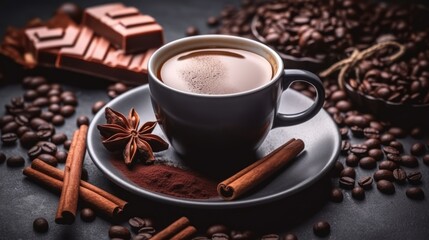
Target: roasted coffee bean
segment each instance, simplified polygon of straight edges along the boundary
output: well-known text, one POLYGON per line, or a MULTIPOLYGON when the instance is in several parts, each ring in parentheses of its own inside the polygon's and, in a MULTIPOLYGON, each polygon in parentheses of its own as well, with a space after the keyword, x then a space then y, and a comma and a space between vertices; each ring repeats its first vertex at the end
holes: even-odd
POLYGON ((369 139, 377 139, 381 136, 380 135, 378 130, 373 128, 367 127, 368 128, 364 128, 363 132, 365 137, 369 139))
POLYGON ((349 131, 347 127, 344 127, 339 129, 341 137, 343 138, 341 139, 347 139, 348 137, 348 133, 349 131))
POLYGON ((354 169, 351 167, 346 167, 341 171, 340 176, 341 177, 349 177, 354 179, 356 177, 356 173, 354 169))
POLYGON ((52 123, 56 126, 60 126, 64 124, 65 122, 65 120, 63 116, 61 115, 54 115, 52 119, 52 123))
POLYGON ((211 27, 215 26, 219 24, 219 20, 218 18, 214 16, 209 16, 211 17, 208 17, 206 21, 207 25, 211 27))
POLYGON ((337 202, 342 202, 343 200, 343 194, 341 189, 339 188, 332 188, 331 190, 330 197, 331 201, 335 202, 339 203, 337 202))
POLYGON ((78 102, 76 96, 72 95, 66 95, 63 97, 61 97, 62 101, 63 104, 66 105, 77 106, 78 104, 78 102))
POLYGON ((371 138, 371 139, 366 140, 363 144, 367 146, 368 149, 375 149, 380 148, 381 144, 381 141, 380 140, 375 138, 371 138))
POLYGON ((118 96, 117 92, 113 90, 109 90, 107 93, 108 96, 112 99, 116 98, 118 96))
POLYGON ((353 153, 359 157, 362 157, 367 155, 367 153, 368 149, 366 145, 360 144, 352 144, 350 148, 350 152, 353 153))
POLYGON ((393 171, 393 176, 396 182, 400 183, 404 183, 407 177, 406 173, 403 169, 399 168, 398 168, 394 170, 393 171))
POLYGON ((383 180, 394 181, 394 179, 393 172, 389 170, 383 169, 379 169, 381 170, 377 170, 374 174, 374 180, 376 181, 383 180))
POLYGON ((30 118, 34 118, 40 116, 40 115, 42 111, 43 110, 39 107, 35 106, 30 106, 26 108, 25 109, 25 113, 24 113, 26 117, 30 118))
POLYGON ((19 167, 24 165, 25 163, 25 162, 24 158, 18 155, 12 155, 14 156, 10 156, 6 161, 8 167, 19 167))
POLYGON ((354 137, 359 138, 365 137, 364 136, 364 130, 361 128, 357 126, 352 126, 350 129, 354 137))
POLYGON ((50 155, 55 155, 55 154, 57 151, 57 146, 53 143, 45 141, 43 142, 41 142, 37 145, 40 146, 44 154, 45 153, 46 153, 50 155))
POLYGON ((335 106, 342 112, 346 112, 350 110, 352 107, 352 106, 351 102, 345 100, 341 100, 337 102, 335 106))
POLYGON ((426 150, 426 149, 423 143, 415 143, 411 146, 410 151, 410 153, 415 156, 420 156, 425 154, 426 150))
POLYGON ((41 118, 33 118, 32 120, 31 118, 30 125, 33 130, 37 130, 39 127, 40 126, 48 125, 49 123, 45 120, 41 118))
POLYGON ((359 160, 359 166, 364 169, 373 169, 375 168, 377 164, 375 159, 371 157, 364 157, 359 160))
POLYGON ((47 154, 44 153, 39 155, 38 154, 37 158, 50 165, 56 167, 58 165, 58 161, 57 160, 54 156, 47 154))
POLYGON ((199 31, 197 27, 193 26, 190 26, 186 28, 186 33, 185 31, 186 36, 192 36, 199 35, 199 31))
POLYGON ((424 192, 421 187, 411 187, 406 190, 406 196, 411 199, 419 200, 424 199, 425 195, 424 196, 424 192))
POLYGON ((338 91, 333 92, 330 97, 331 100, 335 102, 337 102, 341 100, 347 100, 347 93, 345 91, 341 90, 336 90, 338 91))
POLYGON ((103 101, 98 101, 94 103, 92 107, 92 113, 94 114, 96 113, 105 106, 106 103, 103 101))
POLYGON ((49 111, 43 111, 42 113, 41 111, 40 118, 46 121, 51 121, 54 115, 55 114, 49 111))
POLYGON ((352 197, 358 200, 361 200, 365 198, 365 192, 363 188, 361 187, 357 186, 352 189, 352 197))
POLYGON ((284 237, 284 240, 298 240, 297 236, 295 234, 291 233, 287 233, 284 237))
POLYGON ((2 152, 0 152, 0 164, 4 163, 6 160, 6 155, 2 152))
POLYGON ((230 239, 229 235, 228 235, 224 233, 213 233, 215 234, 211 235, 211 239, 214 240, 228 240, 230 239))
POLYGON ((131 238, 131 234, 129 230, 125 227, 118 225, 114 225, 109 228, 109 237, 112 238, 129 239, 131 238))
POLYGON ((346 163, 347 166, 354 167, 358 165, 359 161, 359 159, 355 154, 351 153, 347 156, 345 163, 346 161, 346 163))
POLYGON ((15 122, 16 121, 12 121, 7 123, 2 127, 1 132, 2 134, 9 133, 15 133, 20 126, 20 125, 15 122))
POLYGON ((398 138, 402 138, 406 136, 407 134, 407 133, 403 128, 395 127, 391 127, 387 132, 393 135, 398 138))
POLYGON ((24 92, 24 96, 23 96, 26 101, 31 101, 36 99, 39 95, 36 90, 30 89, 24 92))
POLYGON ((385 154, 392 154, 396 155, 400 154, 400 150, 399 152, 398 149, 395 148, 390 146, 387 146, 383 147, 383 150, 385 154))
POLYGON ((410 132, 410 135, 414 138, 420 139, 421 138, 424 136, 424 132, 422 128, 418 127, 413 128, 410 132))
POLYGON ((385 194, 393 194, 395 191, 395 187, 392 183, 392 182, 385 180, 381 180, 377 182, 377 189, 381 192, 385 194))
POLYGON ((401 142, 397 141, 391 141, 389 145, 390 146, 396 149, 401 153, 403 152, 403 144, 401 142))
POLYGON ((389 145, 391 141, 395 141, 396 140, 395 136, 389 133, 386 133, 380 136, 380 140, 383 145, 389 145))
POLYGON ((350 149, 351 145, 349 141, 345 140, 342 140, 341 145, 341 153, 343 154, 347 154, 350 149))
POLYGON ((389 160, 394 162, 398 164, 401 162, 401 157, 400 155, 390 154, 386 154, 386 158, 389 160))
POLYGON ((411 155, 402 155, 401 157, 400 164, 403 166, 413 168, 418 166, 418 162, 417 158, 411 155))
POLYGON ((26 131, 20 138, 20 143, 23 147, 27 148, 33 146, 35 144, 36 144, 39 139, 39 137, 36 132, 30 131, 26 131))
POLYGON ((10 115, 5 115, 1 117, 0 120, 0 127, 4 128, 2 127, 4 126, 8 123, 14 121, 14 116, 10 115))
POLYGON ((21 126, 25 126, 29 124, 29 121, 27 117, 23 115, 19 115, 14 118, 16 119, 14 119, 17 124, 21 126))
POLYGON ((55 153, 55 157, 59 163, 65 163, 68 155, 66 152, 62 151, 58 151, 55 153))
POLYGON ((429 166, 429 154, 427 154, 423 156, 423 162, 424 164, 429 166))
POLYGON ((233 230, 232 230, 230 234, 231 238, 231 240, 249 240, 254 238, 254 233, 252 231, 248 230, 241 231, 233 230))
POLYGON ((349 115, 345 120, 346 125, 350 126, 348 127, 356 126, 362 129, 366 128, 368 126, 369 122, 365 117, 357 115, 349 115))
POLYGON ((80 214, 80 218, 85 222, 90 222, 94 221, 96 216, 94 210, 93 210, 90 208, 83 208, 82 210, 81 208, 80 214))
POLYGON ((19 138, 20 137, 25 133, 25 132, 30 131, 32 130, 27 126, 20 126, 17 130, 16 132, 19 138))
POLYGON ((42 148, 40 146, 36 145, 34 145, 34 146, 30 148, 27 152, 28 157, 32 160, 34 159, 42 153, 42 148))
POLYGON ((55 114, 56 114, 60 113, 61 109, 61 106, 58 104, 51 104, 48 108, 49 111, 55 114))
POLYGON ((36 89, 37 93, 42 96, 44 95, 48 95, 47 94, 51 88, 49 84, 43 84, 39 86, 36 89))
POLYGON ((139 217, 132 217, 134 218, 130 218, 128 222, 130 226, 133 231, 138 232, 139 229, 146 226, 146 222, 145 219, 143 219, 139 217))
POLYGON ((89 125, 90 122, 88 117, 83 115, 79 116, 76 120, 76 123, 79 128, 82 125, 89 125))
POLYGON ((378 161, 382 160, 384 156, 383 152, 379 149, 370 149, 368 152, 368 156, 373 158, 377 161, 378 161))
POLYGON ((89 177, 88 172, 86 168, 82 168, 81 175, 81 179, 85 181, 88 181, 89 177))
POLYGON ((41 107, 45 107, 49 105, 49 99, 46 97, 39 97, 37 98, 31 103, 35 106, 41 107))
POLYGON ((394 162, 389 160, 385 160, 385 161, 380 162, 379 167, 379 169, 383 169, 392 171, 397 168, 398 168, 398 164, 397 164, 394 162))
POLYGON ((69 117, 73 115, 75 112, 75 107, 70 105, 64 105, 66 106, 62 106, 60 110, 60 114, 65 117, 69 117))
POLYGON ((4 146, 5 145, 11 145, 15 143, 16 143, 16 142, 18 138, 17 134, 15 133, 6 133, 1 135, 1 140, 4 146))
POLYGON ((422 175, 420 171, 413 171, 415 172, 411 172, 407 174, 407 178, 409 183, 414 184, 419 184, 421 183, 422 175))
POLYGON ((65 141, 63 145, 66 150, 70 150, 69 149, 71 145, 72 141, 73 140, 69 139, 65 141))
POLYGON ((54 134, 51 138, 51 142, 57 145, 63 144, 67 139, 67 136, 63 133, 56 133, 58 134, 54 134))
POLYGON ((209 226, 206 232, 207 237, 208 236, 211 236, 216 233, 219 233, 228 234, 230 231, 228 227, 224 225, 220 224, 216 224, 216 225, 209 226))
POLYGON ((54 104, 60 104, 61 102, 61 98, 59 96, 53 95, 55 96, 49 96, 49 102, 51 105, 54 104))
POLYGON ((320 237, 324 237, 328 235, 330 232, 330 224, 328 222, 324 221, 319 221, 313 225, 313 230, 314 234, 315 234, 320 237))
POLYGON ((373 187, 372 186, 373 180, 371 176, 364 176, 366 177, 361 177, 358 182, 359 186, 360 186, 365 189, 369 189, 373 187))
MULTIPOLYGON (((153 235, 149 233, 142 233, 140 234, 139 234, 133 237, 133 240, 149 240, 153 235)), ((195 237, 197 238, 193 238, 192 240, 211 240, 206 237, 195 237)))
POLYGON ((268 235, 263 235, 261 238, 261 240, 281 240, 280 236, 276 234, 266 234, 268 235))
POLYGON ((355 184, 355 180, 353 178, 347 177, 341 177, 339 181, 340 188, 341 187, 345 189, 351 189, 353 188, 355 184))
POLYGON ((48 221, 44 218, 40 217, 41 218, 36 218, 33 222, 33 227, 34 231, 41 233, 44 233, 48 231, 49 227, 48 221))
POLYGON ((336 161, 334 167, 331 172, 331 177, 339 177, 339 176, 341 172, 344 168, 343 164, 339 161, 336 161))

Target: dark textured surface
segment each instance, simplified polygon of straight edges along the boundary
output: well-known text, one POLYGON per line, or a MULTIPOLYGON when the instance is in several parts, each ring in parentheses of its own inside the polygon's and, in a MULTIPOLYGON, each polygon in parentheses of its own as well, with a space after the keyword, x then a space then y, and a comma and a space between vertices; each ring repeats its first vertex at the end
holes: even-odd
MULTIPOLYGON (((352 199, 350 190, 344 191, 344 199, 342 203, 333 203, 327 200, 327 196, 330 183, 329 179, 323 179, 306 191, 284 200, 253 208, 241 209, 216 210, 190 209, 162 204, 133 196, 109 182, 95 166, 87 154, 84 164, 89 173, 89 181, 130 201, 138 207, 134 214, 152 217, 161 225, 171 222, 181 215, 185 215, 203 232, 207 225, 221 222, 237 229, 250 228, 261 233, 280 233, 293 232, 301 239, 319 239, 313 234, 312 225, 321 220, 327 220, 331 226, 331 234, 324 239, 427 239, 429 235, 427 224, 429 220, 429 206, 427 197, 421 201, 414 201, 407 198, 405 192, 407 185, 395 184, 396 192, 392 195, 384 195, 377 190, 374 183, 372 189, 366 192, 366 198, 362 201, 352 199)), ((22 168, 9 168, 3 162, 0 166, 0 239, 108 239, 108 229, 111 223, 98 217, 93 223, 85 223, 78 218, 72 226, 55 225, 54 218, 58 201, 58 196, 25 179, 21 172, 22 168), (32 228, 33 219, 43 217, 49 221, 50 229, 46 234, 36 234, 32 228)), ((223 6, 231 1, 163 1, 147 0, 145 1, 125 1, 126 4, 137 6, 142 12, 153 15, 165 29, 167 41, 183 37, 187 25, 197 25, 203 32, 207 32, 205 22, 207 17, 218 13, 223 6)), ((4 30, 8 25, 21 26, 32 17, 37 16, 47 19, 60 3, 53 1, 1 1, 0 6, 0 34, 4 34, 4 30)), ((108 100, 105 89, 106 83, 101 82, 75 75, 72 80, 63 81, 66 89, 75 90, 80 102, 76 114, 66 120, 66 124, 56 130, 66 132, 69 139, 75 127, 75 118, 84 113, 92 118, 91 107, 96 100, 108 100)), ((14 96, 21 96, 23 91, 19 83, 20 79, 13 76, 0 83, 0 114, 4 113, 3 104, 14 96)), ((419 156, 419 170, 423 173, 422 188, 429 195, 428 181, 429 177, 429 167, 423 164, 419 156)), ((8 156, 16 154, 26 156, 26 151, 19 146, 8 147, 1 146, 1 150, 8 156)), ((357 168, 357 177, 369 175, 375 171, 357 168)), ((402 139, 406 152, 416 139, 402 139)), ((83 6, 95 5, 104 1, 82 1, 83 6)), ((63 79, 60 75, 51 80, 63 79)), ((362 140, 352 139, 356 144, 362 140)), ((344 158, 340 156, 340 161, 344 162, 344 158)), ((26 160, 26 167, 31 163, 26 160)), ((405 168, 406 172, 413 169, 405 168)), ((313 134, 317 134, 316 128, 313 134)), ((333 182, 338 183, 336 178, 333 182)))

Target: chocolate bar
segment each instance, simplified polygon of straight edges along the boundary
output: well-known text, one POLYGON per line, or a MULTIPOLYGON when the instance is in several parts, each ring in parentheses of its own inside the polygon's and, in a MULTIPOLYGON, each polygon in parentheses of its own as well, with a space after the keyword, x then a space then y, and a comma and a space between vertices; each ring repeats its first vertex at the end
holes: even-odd
POLYGON ((79 27, 71 25, 65 29, 59 28, 54 28, 40 27, 28 29, 25 32, 29 42, 30 48, 38 64, 41 65, 60 68, 88 74, 112 80, 135 85, 142 84, 147 82, 147 64, 150 57, 155 50, 154 48, 137 54, 126 54, 124 50, 118 49, 111 44, 108 40, 102 37, 95 35, 94 31, 87 27, 79 27))
POLYGON ((127 7, 120 3, 113 3, 87 8, 84 13, 83 24, 94 30, 95 33, 107 39, 118 48, 123 50, 127 53, 132 53, 160 47, 164 43, 163 30, 161 26, 150 16, 141 14, 137 8, 133 7, 127 7))

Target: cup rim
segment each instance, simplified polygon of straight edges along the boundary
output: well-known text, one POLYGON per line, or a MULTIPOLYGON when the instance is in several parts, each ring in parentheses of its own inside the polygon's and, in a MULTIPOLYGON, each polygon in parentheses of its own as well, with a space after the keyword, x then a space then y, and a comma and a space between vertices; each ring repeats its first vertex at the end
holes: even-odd
MULTIPOLYGON (((236 97, 251 94, 262 90, 276 83, 281 77, 283 73, 284 69, 284 64, 279 54, 274 50, 268 46, 261 43, 257 41, 242 37, 228 35, 216 34, 209 34, 205 35, 202 35, 186 37, 175 40, 164 45, 156 50, 152 55, 149 60, 148 65, 148 72, 149 76, 148 81, 158 85, 171 91, 177 93, 190 96, 205 98, 217 98, 236 97), (248 90, 234 93, 220 94, 213 94, 197 93, 185 91, 180 90, 169 86, 162 82, 157 76, 154 72, 155 65, 159 54, 166 52, 170 49, 172 49, 176 46, 185 44, 187 42, 198 40, 203 42, 209 39, 219 41, 226 39, 239 42, 244 42, 248 44, 254 45, 256 47, 262 48, 272 56, 275 61, 277 65, 274 75, 271 80, 255 88, 248 90)), ((237 44, 237 49, 242 49, 239 44, 237 44)), ((246 49, 242 50, 251 51, 246 49)), ((210 45, 206 46, 210 48, 210 45)))

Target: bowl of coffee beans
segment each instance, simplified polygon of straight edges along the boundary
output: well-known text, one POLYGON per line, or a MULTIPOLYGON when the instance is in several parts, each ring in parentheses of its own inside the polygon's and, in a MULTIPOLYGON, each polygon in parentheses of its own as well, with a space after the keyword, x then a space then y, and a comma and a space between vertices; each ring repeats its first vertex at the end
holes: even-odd
POLYGON ((429 49, 418 53, 413 56, 408 56, 392 63, 387 62, 380 60, 383 58, 375 58, 361 61, 349 74, 346 78, 344 87, 354 105, 364 111, 369 112, 381 118, 404 125, 424 123, 429 121, 429 49))

